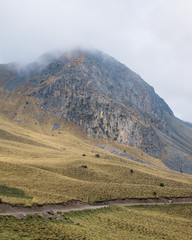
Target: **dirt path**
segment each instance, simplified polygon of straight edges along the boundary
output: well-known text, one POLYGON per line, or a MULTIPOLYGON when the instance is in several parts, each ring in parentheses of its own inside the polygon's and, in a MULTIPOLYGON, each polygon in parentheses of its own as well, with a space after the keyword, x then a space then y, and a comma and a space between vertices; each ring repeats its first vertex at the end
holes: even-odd
POLYGON ((24 217, 30 214, 32 215, 37 214, 41 214, 45 217, 55 216, 56 212, 60 212, 79 211, 87 209, 97 209, 105 207, 109 207, 110 205, 127 206, 151 205, 173 204, 184 204, 191 203, 192 205, 192 197, 184 197, 182 198, 164 198, 132 199, 120 199, 101 202, 97 202, 96 205, 92 205, 78 201, 71 201, 65 204, 54 204, 36 205, 29 207, 16 206, 5 203, 0 203, 0 215, 10 215, 14 216, 18 218, 24 217))

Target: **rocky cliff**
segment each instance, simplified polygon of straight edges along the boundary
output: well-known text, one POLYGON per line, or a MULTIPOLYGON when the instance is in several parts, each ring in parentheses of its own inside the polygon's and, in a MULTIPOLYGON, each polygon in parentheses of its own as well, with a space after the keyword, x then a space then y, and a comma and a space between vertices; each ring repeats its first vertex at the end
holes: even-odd
POLYGON ((53 114, 65 120, 70 121, 80 126, 89 136, 108 139, 138 147, 150 155, 155 157, 159 157, 170 149, 168 142, 173 142, 177 145, 177 150, 181 152, 183 147, 185 154, 192 155, 192 132, 174 117, 173 113, 164 100, 157 95, 152 87, 147 84, 140 76, 113 58, 98 51, 92 51, 79 50, 68 53, 44 55, 45 63, 34 63, 22 70, 11 75, 10 79, 2 81, 4 89, 15 93, 23 94, 36 99, 39 107, 44 114, 53 114))

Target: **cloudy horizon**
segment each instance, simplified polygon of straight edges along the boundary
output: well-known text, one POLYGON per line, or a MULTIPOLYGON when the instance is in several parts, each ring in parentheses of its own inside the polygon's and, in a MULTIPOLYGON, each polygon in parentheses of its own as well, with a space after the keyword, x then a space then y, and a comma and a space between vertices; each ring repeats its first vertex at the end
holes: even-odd
POLYGON ((63 0, 0 0, 0 25, 1 33, 0 56, 0 63, 21 62, 32 62, 44 53, 57 49, 66 50, 79 46, 85 48, 92 48, 100 50, 112 56, 140 75, 147 83, 154 87, 157 94, 164 99, 171 108, 176 116, 185 121, 192 122, 192 113, 190 104, 192 103, 192 72, 191 68, 192 56, 192 1, 188 0, 118 0, 94 0, 90 1, 86 0, 73 0, 69 1, 63 0))

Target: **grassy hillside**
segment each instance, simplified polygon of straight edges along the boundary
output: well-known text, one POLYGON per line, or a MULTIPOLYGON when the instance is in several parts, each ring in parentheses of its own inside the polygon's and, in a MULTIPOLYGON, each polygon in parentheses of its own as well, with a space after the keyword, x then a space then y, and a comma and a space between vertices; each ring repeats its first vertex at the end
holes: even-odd
POLYGON ((78 199, 87 202, 91 202, 101 200, 132 197, 185 196, 192 196, 192 176, 171 171, 165 167, 161 160, 150 157, 141 151, 133 147, 122 145, 105 140, 97 139, 90 139, 76 126, 51 116, 44 116, 31 99, 23 99, 6 95, 1 92, 0 119, 0 198, 6 202, 30 205, 34 203, 48 203, 65 202, 71 199, 78 199), (104 144, 115 148, 147 163, 143 164, 113 154, 94 145, 104 144), (23 193, 14 194, 16 190, 23 193), (5 189, 9 189, 9 194, 6 193, 5 189))
POLYGON ((40 215, 32 216, 28 215, 26 218, 16 219, 13 217, 7 217, 0 216, 0 238, 5 240, 28 239, 26 240, 49 239, 59 240, 63 239, 67 240, 71 239, 72 240, 77 239, 81 240, 85 239, 90 240, 103 239, 114 239, 139 240, 143 239, 148 240, 188 240, 192 239, 192 226, 191 217, 192 205, 167 205, 165 206, 131 207, 120 207, 114 206, 107 208, 96 210, 87 210, 62 214, 58 214, 58 218, 44 218, 40 215))

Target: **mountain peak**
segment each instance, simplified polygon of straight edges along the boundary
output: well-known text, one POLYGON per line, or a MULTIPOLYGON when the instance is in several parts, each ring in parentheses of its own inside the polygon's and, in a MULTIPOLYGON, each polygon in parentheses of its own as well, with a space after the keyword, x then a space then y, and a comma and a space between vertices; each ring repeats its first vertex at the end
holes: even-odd
POLYGON ((39 108, 43 114, 54 115, 60 118, 78 125, 91 137, 103 138, 112 140, 140 148, 148 154, 155 157, 159 157, 168 150, 166 146, 173 141, 178 147, 179 151, 183 151, 187 154, 192 154, 192 149, 184 142, 192 142, 192 135, 185 130, 182 124, 174 116, 172 111, 162 98, 157 95, 152 87, 148 84, 137 74, 110 56, 97 50, 74 49, 76 50, 65 52, 54 52, 45 54, 35 63, 29 65, 19 73, 5 82, 4 89, 35 99, 39 108))

